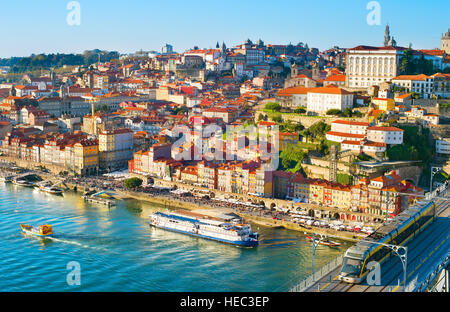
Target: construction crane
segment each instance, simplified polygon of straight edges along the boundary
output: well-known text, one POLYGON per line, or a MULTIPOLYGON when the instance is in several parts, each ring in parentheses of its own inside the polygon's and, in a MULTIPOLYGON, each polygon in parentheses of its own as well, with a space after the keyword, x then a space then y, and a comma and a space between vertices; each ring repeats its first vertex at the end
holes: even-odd
MULTIPOLYGON (((338 160, 346 157, 350 157, 350 163, 351 163, 354 156, 353 152, 350 150, 338 151, 338 145, 331 145, 330 148, 330 154, 329 175, 329 180, 332 182, 337 182, 338 160)), ((353 176, 353 172, 351 171, 352 176, 353 176)))

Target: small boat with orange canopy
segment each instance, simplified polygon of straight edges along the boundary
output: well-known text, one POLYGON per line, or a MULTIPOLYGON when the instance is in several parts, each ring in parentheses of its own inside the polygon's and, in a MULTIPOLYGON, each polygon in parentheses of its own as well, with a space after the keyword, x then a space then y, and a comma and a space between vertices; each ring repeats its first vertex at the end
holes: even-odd
POLYGON ((25 233, 41 237, 51 237, 53 234, 52 230, 52 226, 47 224, 36 227, 28 225, 20 224, 22 231, 25 233))

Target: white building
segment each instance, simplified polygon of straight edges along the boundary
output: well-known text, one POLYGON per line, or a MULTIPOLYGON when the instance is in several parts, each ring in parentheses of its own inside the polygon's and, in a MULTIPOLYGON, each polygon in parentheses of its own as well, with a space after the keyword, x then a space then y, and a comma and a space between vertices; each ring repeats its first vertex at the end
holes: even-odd
POLYGON ((431 125, 438 125, 439 123, 439 115, 433 114, 425 114, 427 115, 423 116, 424 125, 426 126, 431 125))
POLYGON ((367 140, 375 142, 378 142, 388 144, 402 144, 403 142, 403 130, 395 127, 381 127, 376 126, 372 127, 367 128, 367 140))
POLYGON ((346 140, 341 142, 341 150, 349 150, 366 153, 382 153, 386 151, 386 145, 385 143, 375 142, 370 142, 366 140, 358 141, 357 141, 346 140))
POLYGON ((358 122, 342 120, 336 120, 332 122, 331 127, 331 131, 340 132, 342 132, 354 134, 364 134, 365 136, 368 126, 369 128, 369 123, 363 122, 358 122))
POLYGON ((392 85, 403 88, 405 92, 412 92, 419 93, 423 98, 427 99, 431 97, 434 91, 434 79, 432 76, 428 76, 423 74, 417 75, 402 75, 392 78, 392 85))
POLYGON ((306 88, 302 86, 295 87, 291 87, 280 90, 276 95, 277 99, 283 107, 293 108, 294 109, 300 107, 307 107, 307 93, 313 88, 306 88))
POLYGON ((364 139, 365 139, 366 135, 364 134, 353 134, 344 132, 340 132, 330 131, 326 134, 326 139, 330 141, 337 142, 342 143, 340 142, 347 141, 359 142, 364 139))
POLYGON ((383 47, 359 46, 347 51, 346 85, 350 88, 361 89, 365 89, 375 85, 379 86, 382 82, 387 82, 398 75, 398 64, 405 48, 395 47, 391 46, 383 47))
POLYGON ((337 109, 342 111, 348 108, 352 109, 353 105, 353 93, 347 91, 338 87, 332 86, 327 87, 313 88, 307 94, 307 110, 310 112, 315 112, 321 114, 325 114, 328 110, 333 109, 337 109))

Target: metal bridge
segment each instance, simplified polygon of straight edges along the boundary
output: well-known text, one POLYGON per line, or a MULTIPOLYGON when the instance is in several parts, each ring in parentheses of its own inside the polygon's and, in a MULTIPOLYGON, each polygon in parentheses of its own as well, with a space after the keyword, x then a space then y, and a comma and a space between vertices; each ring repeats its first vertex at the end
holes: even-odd
POLYGON ((436 204, 436 217, 434 222, 427 227, 412 240, 407 243, 406 287, 404 287, 404 268, 401 260, 394 253, 381 264, 381 282, 377 285, 369 285, 366 280, 360 284, 351 284, 339 281, 338 276, 342 264, 343 254, 308 278, 290 289, 290 291, 297 292, 390 292, 404 291, 411 292, 436 291, 449 291, 450 245, 450 194, 445 190, 440 197, 434 197, 436 204))

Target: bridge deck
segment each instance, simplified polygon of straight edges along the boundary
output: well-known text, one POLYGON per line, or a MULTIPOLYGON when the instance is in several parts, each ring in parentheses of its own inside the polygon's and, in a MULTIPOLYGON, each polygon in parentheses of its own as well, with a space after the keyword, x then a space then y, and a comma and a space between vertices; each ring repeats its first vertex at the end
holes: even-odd
MULTIPOLYGON (((447 256, 450 250, 450 201, 438 199, 436 204, 437 216, 434 222, 407 244, 408 248, 407 279, 407 286, 411 283, 419 284, 424 281, 428 273, 438 265, 443 257, 447 256)), ((399 258, 395 255, 391 255, 381 266, 381 286, 369 286, 366 281, 358 285, 350 284, 338 281, 337 278, 340 268, 333 271, 322 278, 305 291, 314 292, 370 292, 403 291, 403 267, 399 258)), ((446 193, 445 197, 450 199, 450 194, 446 193)))

